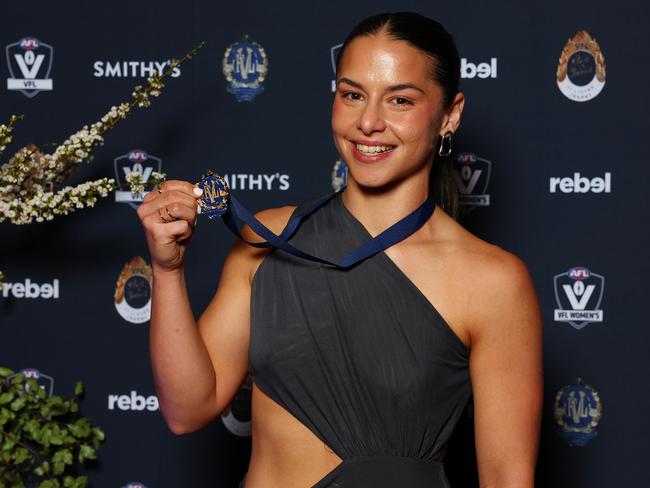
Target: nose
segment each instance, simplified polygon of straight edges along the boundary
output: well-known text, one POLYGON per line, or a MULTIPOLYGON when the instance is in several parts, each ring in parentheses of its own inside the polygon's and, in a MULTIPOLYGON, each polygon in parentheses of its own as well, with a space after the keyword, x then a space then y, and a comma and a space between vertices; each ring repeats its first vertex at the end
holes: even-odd
POLYGON ((366 135, 370 135, 375 132, 380 132, 384 131, 386 127, 382 111, 380 104, 369 101, 364 107, 360 114, 357 124, 358 128, 366 135))

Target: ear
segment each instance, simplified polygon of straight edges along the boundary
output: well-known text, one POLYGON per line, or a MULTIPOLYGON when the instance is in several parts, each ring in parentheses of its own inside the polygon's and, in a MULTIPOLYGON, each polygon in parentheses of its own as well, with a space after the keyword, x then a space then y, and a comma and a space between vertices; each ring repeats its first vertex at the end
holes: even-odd
POLYGON ((454 133, 460 125, 461 116, 464 106, 465 98, 463 93, 460 92, 456 94, 451 105, 444 116, 440 131, 441 136, 448 132, 454 133))

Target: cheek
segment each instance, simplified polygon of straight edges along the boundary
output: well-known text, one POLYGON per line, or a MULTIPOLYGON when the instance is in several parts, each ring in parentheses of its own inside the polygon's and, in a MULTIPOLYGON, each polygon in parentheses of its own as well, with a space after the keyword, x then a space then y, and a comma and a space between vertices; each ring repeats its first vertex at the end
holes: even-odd
POLYGON ((432 145, 435 132, 436 121, 432 119, 430 114, 424 111, 412 111, 400 114, 401 116, 394 119, 392 124, 395 134, 404 142, 428 147, 432 145))

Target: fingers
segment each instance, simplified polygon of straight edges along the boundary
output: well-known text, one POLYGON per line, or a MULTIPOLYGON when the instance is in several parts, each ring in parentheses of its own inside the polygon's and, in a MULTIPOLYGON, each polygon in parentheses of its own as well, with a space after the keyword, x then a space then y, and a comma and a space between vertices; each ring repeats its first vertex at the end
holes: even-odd
POLYGON ((148 193, 142 202, 148 202, 157 198, 166 193, 172 192, 176 192, 184 194, 196 200, 201 194, 197 195, 194 191, 195 185, 186 181, 176 180, 166 180, 160 184, 158 188, 148 193))

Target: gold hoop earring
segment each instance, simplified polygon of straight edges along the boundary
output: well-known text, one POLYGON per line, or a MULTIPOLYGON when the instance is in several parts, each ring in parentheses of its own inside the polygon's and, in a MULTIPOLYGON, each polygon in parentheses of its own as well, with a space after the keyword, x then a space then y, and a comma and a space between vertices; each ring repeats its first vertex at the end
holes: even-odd
POLYGON ((451 155, 452 151, 452 132, 448 131, 442 136, 439 147, 438 154, 441 157, 447 157, 451 155))

